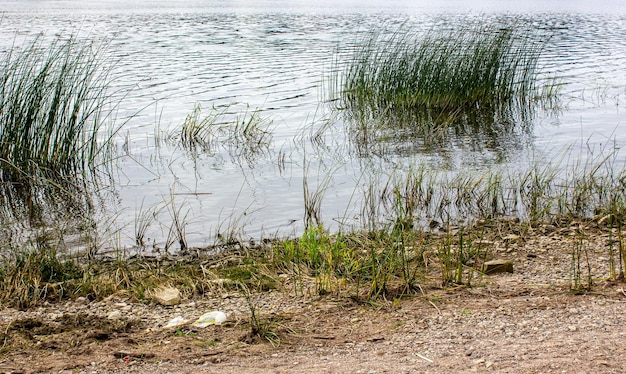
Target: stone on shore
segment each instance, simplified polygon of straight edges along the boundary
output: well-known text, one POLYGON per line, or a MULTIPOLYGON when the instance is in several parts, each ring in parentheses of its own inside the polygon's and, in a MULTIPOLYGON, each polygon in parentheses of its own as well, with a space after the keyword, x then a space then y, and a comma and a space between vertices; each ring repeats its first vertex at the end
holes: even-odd
POLYGON ((181 301, 180 291, 175 288, 167 286, 162 286, 152 292, 152 298, 158 303, 165 306, 171 306, 179 304, 181 301))
POLYGON ((498 259, 494 260, 488 261, 483 264, 482 270, 485 274, 508 273, 513 273, 513 265, 511 261, 502 259, 498 259))

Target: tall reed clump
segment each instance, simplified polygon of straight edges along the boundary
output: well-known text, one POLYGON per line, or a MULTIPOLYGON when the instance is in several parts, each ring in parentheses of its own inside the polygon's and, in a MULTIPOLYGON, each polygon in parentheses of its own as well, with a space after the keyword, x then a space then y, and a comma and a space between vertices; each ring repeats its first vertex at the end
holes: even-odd
POLYGON ((405 25, 390 36, 379 31, 371 32, 355 51, 335 82, 343 106, 352 111, 364 111, 382 112, 399 109, 428 110, 450 113, 468 109, 483 110, 487 108, 498 110, 525 103, 547 91, 537 88, 539 69, 538 64, 541 53, 548 38, 519 20, 498 24, 484 19, 462 23, 457 26, 438 26, 424 33, 413 31, 405 25))
POLYGON ((110 138, 105 138, 105 143, 99 142, 99 133, 107 118, 104 109, 112 95, 109 90, 110 70, 102 64, 104 47, 88 42, 81 42, 72 37, 67 39, 59 37, 48 44, 40 37, 22 47, 15 46, 7 52, 0 55, 0 166, 0 180, 5 183, 19 184, 28 183, 35 176, 54 179, 65 176, 74 176, 93 166, 110 138))

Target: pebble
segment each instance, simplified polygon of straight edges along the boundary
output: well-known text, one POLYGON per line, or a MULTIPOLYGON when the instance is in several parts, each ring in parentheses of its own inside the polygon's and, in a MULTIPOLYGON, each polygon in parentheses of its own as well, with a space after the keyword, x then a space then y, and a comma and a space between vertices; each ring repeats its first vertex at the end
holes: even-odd
POLYGON ((110 312, 107 317, 110 320, 117 320, 121 319, 122 315, 121 311, 117 310, 113 310, 115 311, 110 312))

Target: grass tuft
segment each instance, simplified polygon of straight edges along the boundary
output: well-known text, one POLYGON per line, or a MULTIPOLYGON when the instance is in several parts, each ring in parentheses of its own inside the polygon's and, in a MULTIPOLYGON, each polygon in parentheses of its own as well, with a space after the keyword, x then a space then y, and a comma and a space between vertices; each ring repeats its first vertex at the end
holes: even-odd
POLYGON ((0 267, 0 271, 3 281, 0 285, 0 301, 21 308, 25 308, 45 299, 61 299, 66 296, 67 291, 63 284, 68 280, 82 276, 82 271, 73 260, 60 261, 54 248, 42 243, 38 243, 31 247, 15 250, 4 258, 0 267))
POLYGON ((214 107, 205 115, 200 105, 196 105, 193 110, 186 118, 179 132, 168 134, 167 139, 177 142, 186 150, 195 155, 201 153, 216 154, 219 150, 219 146, 224 147, 235 161, 243 160, 252 166, 258 156, 266 154, 272 139, 271 127, 273 122, 262 116, 260 110, 248 111, 233 118, 228 117, 227 108, 220 111, 214 107))

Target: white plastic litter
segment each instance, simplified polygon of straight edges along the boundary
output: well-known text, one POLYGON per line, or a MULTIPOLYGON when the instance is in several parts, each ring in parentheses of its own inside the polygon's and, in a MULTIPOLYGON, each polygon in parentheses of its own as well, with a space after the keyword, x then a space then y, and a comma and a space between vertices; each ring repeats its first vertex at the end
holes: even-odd
POLYGON ((218 311, 211 311, 213 312, 206 313, 199 317, 200 318, 191 325, 195 327, 202 328, 206 327, 209 325, 219 325, 226 321, 227 316, 224 312, 218 311))
POLYGON ((175 327, 188 323, 189 321, 180 316, 178 316, 169 321, 163 328, 168 329, 166 328, 171 328, 175 327))

